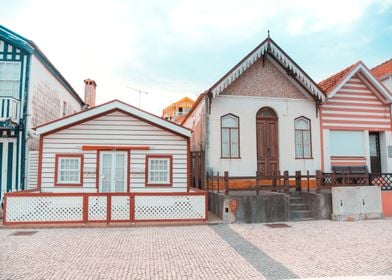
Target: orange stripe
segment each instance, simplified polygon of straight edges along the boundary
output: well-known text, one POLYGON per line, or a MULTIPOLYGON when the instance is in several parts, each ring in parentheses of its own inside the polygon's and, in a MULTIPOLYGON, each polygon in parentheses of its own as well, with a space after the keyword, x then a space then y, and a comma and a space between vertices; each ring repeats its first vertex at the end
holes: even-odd
POLYGON ((104 146, 84 145, 83 147, 82 145, 82 150, 88 151, 91 150, 148 150, 151 148, 148 146, 104 146))

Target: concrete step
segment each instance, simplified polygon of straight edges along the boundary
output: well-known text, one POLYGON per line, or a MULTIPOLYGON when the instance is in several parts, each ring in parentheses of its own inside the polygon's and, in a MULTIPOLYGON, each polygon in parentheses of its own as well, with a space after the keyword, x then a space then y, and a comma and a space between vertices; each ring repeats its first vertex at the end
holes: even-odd
POLYGON ((304 203, 290 203, 289 206, 289 211, 302 210, 309 210, 308 206, 304 203))
POLYGON ((294 211, 290 211, 289 214, 289 220, 300 220, 312 218, 312 214, 310 210, 296 210, 294 211))
POLYGON ((303 218, 299 219, 292 219, 289 221, 293 222, 306 221, 312 221, 316 219, 313 218, 303 218))

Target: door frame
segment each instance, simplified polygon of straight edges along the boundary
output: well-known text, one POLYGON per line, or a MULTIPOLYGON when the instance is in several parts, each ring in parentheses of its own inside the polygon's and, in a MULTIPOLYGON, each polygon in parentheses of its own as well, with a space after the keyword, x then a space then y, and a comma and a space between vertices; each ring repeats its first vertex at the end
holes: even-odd
MULTIPOLYGON (((276 149, 277 167, 277 170, 279 170, 279 166, 280 162, 279 157, 279 122, 278 115, 274 109, 268 106, 264 106, 259 109, 256 114, 256 165, 257 174, 261 173, 260 172, 259 167, 259 147, 258 149, 259 143, 258 122, 261 121, 266 121, 268 125, 270 121, 276 123, 276 141, 275 145, 276 149), (268 111, 273 114, 269 116, 261 116, 262 111, 268 111)), ((266 176, 271 176, 273 175, 271 170, 270 157, 265 156, 266 160, 266 165, 268 164, 269 166, 266 173, 270 173, 271 174, 266 174, 266 176)), ((266 140, 268 137, 263 138, 266 140)), ((267 129, 269 133, 269 128, 267 128, 267 129)), ((266 155, 265 151, 264 154, 266 155)))
POLYGON ((370 171, 371 173, 375 173, 374 169, 373 171, 372 161, 372 157, 370 153, 371 149, 370 150, 371 141, 370 143, 370 138, 373 134, 375 136, 377 157, 378 159, 377 161, 379 166, 380 172, 378 173, 382 173, 382 163, 381 156, 380 137, 380 133, 378 132, 369 132, 369 155, 370 167, 370 171))
MULTIPOLYGON (((117 152, 122 152, 126 154, 125 161, 125 173, 126 171, 125 178, 126 182, 125 183, 125 192, 120 192, 121 194, 130 192, 130 163, 131 165, 130 150, 128 149, 117 149, 113 150, 97 150, 96 159, 97 159, 96 170, 96 185, 97 193, 104 193, 100 191, 100 185, 101 181, 100 177, 101 169, 101 153, 111 153, 115 154, 117 152)), ((112 193, 116 193, 114 192, 109 192, 112 193)))
POLYGON ((2 149, 0 155, 1 156, 0 175, 1 179, 0 184, 0 201, 3 196, 3 193, 8 192, 8 188, 9 184, 8 179, 11 179, 10 191, 16 190, 16 172, 18 167, 17 162, 17 149, 18 147, 17 142, 17 138, 2 138, 0 142, 2 145, 2 149), (11 175, 9 175, 9 145, 11 142, 13 145, 12 152, 11 175))

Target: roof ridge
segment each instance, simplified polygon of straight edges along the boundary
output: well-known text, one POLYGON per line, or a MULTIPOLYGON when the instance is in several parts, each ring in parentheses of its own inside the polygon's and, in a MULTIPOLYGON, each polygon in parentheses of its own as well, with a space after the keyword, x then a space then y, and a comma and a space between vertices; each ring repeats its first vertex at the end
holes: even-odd
POLYGON ((339 84, 342 79, 356 66, 361 63, 363 62, 359 61, 355 62, 357 63, 352 64, 345 68, 331 75, 325 79, 319 82, 318 84, 324 91, 326 93, 330 92, 337 84, 339 84))

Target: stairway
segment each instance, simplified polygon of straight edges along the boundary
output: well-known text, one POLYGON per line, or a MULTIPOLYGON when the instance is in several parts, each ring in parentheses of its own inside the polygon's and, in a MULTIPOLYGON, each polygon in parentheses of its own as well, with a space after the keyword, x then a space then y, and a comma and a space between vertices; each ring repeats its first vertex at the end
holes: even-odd
POLYGON ((314 220, 313 216, 312 218, 312 213, 307 205, 303 200, 299 193, 294 192, 289 194, 289 221, 303 221, 314 220))

